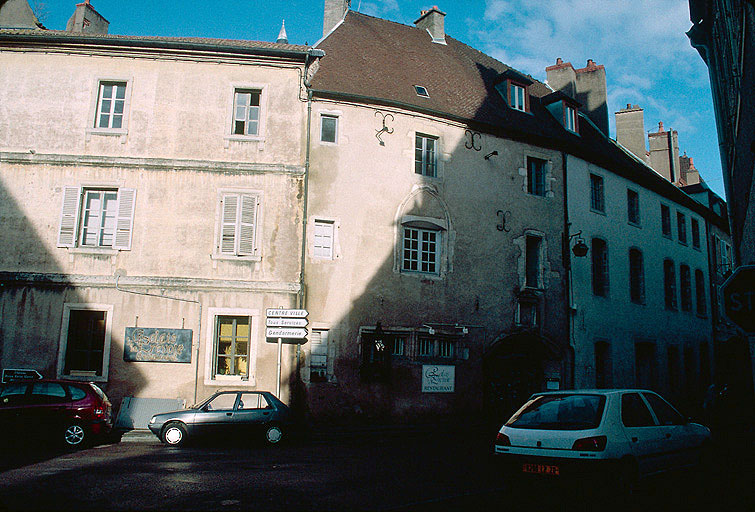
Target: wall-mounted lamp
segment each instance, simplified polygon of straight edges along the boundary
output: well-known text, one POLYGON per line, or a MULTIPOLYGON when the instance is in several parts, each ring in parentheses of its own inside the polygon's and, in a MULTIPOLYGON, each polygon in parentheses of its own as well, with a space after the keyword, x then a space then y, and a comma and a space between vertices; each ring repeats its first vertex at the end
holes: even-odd
POLYGON ((569 236, 569 242, 571 243, 571 238, 577 237, 576 242, 572 249, 573 254, 577 257, 583 257, 587 255, 589 249, 581 235, 583 231, 579 231, 579 232, 569 236))
POLYGON ((485 160, 489 160, 492 156, 497 156, 498 154, 499 153, 495 150, 486 155, 484 157, 485 160))

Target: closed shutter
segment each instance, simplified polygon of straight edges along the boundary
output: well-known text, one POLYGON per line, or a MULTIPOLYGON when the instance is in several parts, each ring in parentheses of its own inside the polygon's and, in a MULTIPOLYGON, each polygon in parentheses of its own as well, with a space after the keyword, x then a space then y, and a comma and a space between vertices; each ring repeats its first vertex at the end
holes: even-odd
POLYGON ((220 252, 223 254, 235 254, 235 248, 238 201, 239 195, 223 195, 222 204, 221 236, 220 245, 220 252))
POLYGON ((121 250, 130 250, 132 237, 136 189, 119 189, 118 194, 118 203, 115 238, 113 248, 121 250))
POLYGON ((241 195, 241 205, 239 235, 239 246, 238 255, 253 255, 255 248, 255 234, 257 203, 257 196, 253 195, 241 195))
POLYGON ((81 193, 79 187, 64 187, 63 202, 61 212, 59 232, 57 247, 74 247, 76 240, 78 214, 80 206, 80 199, 81 193))

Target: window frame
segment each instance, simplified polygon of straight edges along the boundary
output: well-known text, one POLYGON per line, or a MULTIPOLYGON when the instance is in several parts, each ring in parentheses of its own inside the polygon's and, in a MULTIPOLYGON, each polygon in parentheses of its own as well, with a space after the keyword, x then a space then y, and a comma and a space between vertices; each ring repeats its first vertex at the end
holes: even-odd
POLYGON ((565 102, 563 104, 563 125, 565 129, 575 134, 579 134, 578 117, 578 108, 565 102))
POLYGON ((628 188, 627 191, 627 218, 629 224, 637 227, 641 227, 641 219, 640 198, 639 193, 635 190, 628 188))
POLYGON ((646 304, 645 283, 644 258, 644 254, 639 248, 631 247, 628 252, 629 264, 630 302, 641 305, 646 304), (638 256, 640 260, 633 259, 633 255, 638 256))
POLYGON ((532 156, 526 156, 526 168, 527 190, 528 194, 540 197, 545 197, 548 191, 547 188, 548 161, 544 159, 532 156))
POLYGON ((84 184, 77 186, 64 186, 60 213, 56 246, 86 252, 105 252, 127 250, 131 250, 136 206, 136 189, 128 188, 113 184, 84 184), (85 210, 85 199, 88 193, 93 192, 105 193, 116 191, 115 217, 112 232, 113 245, 85 245, 83 241, 85 210))
POLYGON ((609 262, 608 247, 607 241, 601 238, 595 237, 591 241, 591 280, 593 296, 608 298, 610 294, 609 262), (601 252, 603 257, 598 261, 601 252), (599 246, 602 251, 598 251, 599 246))
POLYGON ((605 189, 605 180, 603 176, 592 172, 589 175, 589 185, 590 211, 604 215, 606 214, 605 189), (599 184, 599 188, 596 188, 596 184, 599 184))
POLYGON ((682 211, 677 211, 677 239, 680 244, 684 245, 688 245, 687 228, 686 216, 682 211))
POLYGON ((320 144, 325 145, 338 145, 339 138, 340 118, 340 114, 332 112, 320 112, 319 116, 320 124, 320 136, 319 140, 320 144), (334 134, 333 132, 334 140, 324 140, 324 123, 325 119, 332 119, 334 122, 334 134))
POLYGON ((664 298, 664 306, 667 311, 676 311, 678 307, 677 289, 676 278, 675 264, 673 260, 669 258, 665 258, 663 261, 663 276, 664 298))
POLYGON ((537 233, 525 232, 525 264, 524 287, 534 289, 544 289, 544 236, 537 233), (537 245, 531 250, 529 240, 537 240, 537 245), (530 280, 531 272, 536 273, 534 284, 530 280), (529 260, 531 255, 537 256, 534 264, 529 260), (533 266, 537 268, 532 269, 533 266))
POLYGON ((660 208, 661 216, 661 220, 662 236, 669 239, 673 238, 672 232, 671 219, 671 210, 669 206, 661 203, 660 208))
POLYGON ((87 141, 92 135, 115 136, 122 136, 121 142, 125 143, 129 129, 132 89, 133 78, 121 76, 99 76, 94 78, 94 84, 87 127, 85 131, 87 141), (115 84, 125 84, 125 90, 122 123, 120 128, 104 127, 99 126, 101 107, 101 103, 100 98, 102 85, 106 83, 115 84))
POLYGON ((441 273, 441 263, 443 234, 443 230, 439 228, 420 227, 410 223, 402 225, 401 266, 400 265, 401 273, 430 275, 439 276, 441 273), (423 259, 424 254, 434 254, 434 260, 432 264, 436 267, 434 271, 428 271, 420 270, 423 264, 431 264, 423 259), (422 247, 426 242, 423 238, 425 234, 431 234, 435 236, 434 242, 427 242, 434 244, 435 249, 432 253, 429 251, 425 251, 422 247), (417 231, 417 236, 416 241, 417 245, 416 249, 407 248, 407 231, 417 231), (417 269, 407 268, 407 264, 415 260, 407 260, 407 250, 413 252, 417 253, 416 263, 417 269))
POLYGON ((688 312, 693 312, 692 293, 692 271, 688 264, 681 263, 679 270, 680 307, 681 311, 688 312))
POLYGON ((701 247, 700 223, 697 218, 691 217, 690 220, 690 224, 692 243, 692 247, 700 251, 701 247))
POLYGON ((231 385, 245 387, 256 386, 256 370, 260 315, 259 310, 254 309, 208 307, 206 315, 206 325, 213 327, 206 329, 205 340, 205 352, 204 385, 209 386, 226 386, 231 385), (217 318, 226 316, 245 316, 250 318, 249 352, 247 365, 248 369, 247 379, 234 375, 215 375, 215 356, 217 352, 215 344, 217 336, 217 318))
POLYGON ((330 329, 318 328, 313 328, 309 340, 309 356, 308 360, 309 382, 326 382, 330 381, 331 373, 329 370, 330 366, 329 341, 330 329), (322 358, 323 361, 314 366, 315 357, 322 358), (318 374, 313 374, 313 367, 316 372, 322 372, 318 374), (316 351, 316 346, 319 349, 316 351))
POLYGON ((336 255, 335 247, 336 245, 336 230, 337 226, 335 220, 317 217, 313 219, 312 230, 312 259, 329 261, 335 259, 336 255), (330 246, 321 245, 321 247, 326 249, 329 248, 329 254, 318 254, 318 238, 323 239, 323 235, 318 235, 318 228, 323 226, 328 226, 330 231, 329 232, 330 246))
POLYGON ((229 92, 225 133, 224 138, 226 143, 225 146, 227 149, 229 141, 242 142, 264 142, 266 139, 266 129, 268 93, 268 84, 262 83, 240 82, 235 82, 230 84, 230 88, 229 92), (236 106, 236 93, 240 91, 258 91, 260 95, 259 104, 259 114, 257 135, 235 134, 236 106))
POLYGON ((112 332, 112 326, 114 306, 110 304, 84 303, 64 303, 59 342, 59 349, 56 374, 58 379, 62 379, 80 381, 107 382, 109 378, 109 372, 112 332), (105 326, 102 362, 102 375, 78 375, 65 372, 66 358, 66 354, 68 347, 68 335, 71 311, 97 311, 105 313, 105 326))
POLYGON ((254 261, 261 261, 261 249, 259 241, 262 218, 262 206, 263 194, 260 190, 231 188, 221 188, 217 190, 216 201, 216 217, 214 242, 212 258, 219 260, 254 261), (226 199, 233 196, 237 198, 234 222, 226 221, 229 212, 226 199), (244 222, 244 200, 254 203, 254 221, 250 223, 248 218, 244 222), (248 247, 242 247, 245 238, 249 236, 248 227, 246 233, 242 233, 243 227, 251 225, 253 226, 251 236, 253 237, 251 251, 248 247), (233 252, 224 249, 231 225, 233 226, 233 252))
POLYGON ((439 178, 439 165, 440 137, 419 132, 415 132, 414 145, 414 174, 428 178, 439 178), (428 154, 431 152, 427 147, 427 141, 433 141, 432 158, 432 162, 429 162, 428 154), (429 165, 432 169, 432 174, 427 174, 429 165), (422 142, 421 147, 417 147, 421 139, 422 142), (418 151, 420 158, 418 161, 418 151), (420 172, 417 171, 419 165, 420 172))

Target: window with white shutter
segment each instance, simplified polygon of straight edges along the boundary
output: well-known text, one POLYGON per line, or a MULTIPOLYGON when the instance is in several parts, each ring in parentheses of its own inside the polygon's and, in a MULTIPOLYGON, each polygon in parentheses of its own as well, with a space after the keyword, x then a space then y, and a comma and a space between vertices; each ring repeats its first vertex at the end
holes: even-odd
POLYGON ((310 358, 309 362, 310 372, 310 381, 316 382, 319 381, 327 381, 328 373, 328 330, 313 329, 309 337, 310 345, 310 358))
POLYGON ((255 256, 257 252, 256 235, 259 195, 254 193, 230 192, 221 192, 221 214, 219 234, 219 240, 217 245, 218 253, 225 256, 255 256))
POLYGON ((59 227, 57 247, 110 248, 118 250, 131 250, 136 189, 120 188, 74 187, 68 186, 64 189, 59 227))

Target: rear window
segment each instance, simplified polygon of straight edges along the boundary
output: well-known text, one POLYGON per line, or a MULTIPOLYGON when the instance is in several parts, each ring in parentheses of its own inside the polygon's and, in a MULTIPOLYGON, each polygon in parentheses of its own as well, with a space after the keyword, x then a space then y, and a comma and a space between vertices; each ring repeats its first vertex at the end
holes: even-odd
POLYGON ((507 427, 527 429, 560 430, 579 430, 597 428, 602 418, 605 402, 605 396, 599 395, 573 394, 557 394, 536 396, 528 402, 522 410, 516 414, 506 423, 507 427))
POLYGON ((83 399, 87 396, 85 391, 82 389, 75 386, 69 386, 69 388, 71 395, 72 400, 75 401, 81 400, 83 399))

